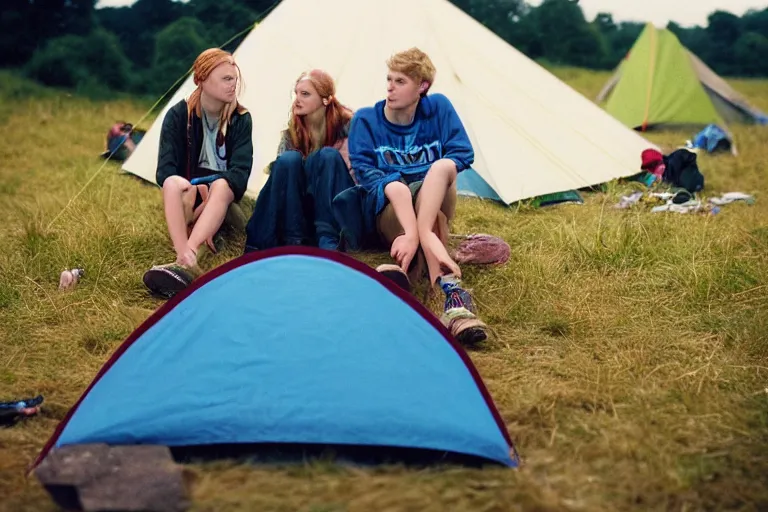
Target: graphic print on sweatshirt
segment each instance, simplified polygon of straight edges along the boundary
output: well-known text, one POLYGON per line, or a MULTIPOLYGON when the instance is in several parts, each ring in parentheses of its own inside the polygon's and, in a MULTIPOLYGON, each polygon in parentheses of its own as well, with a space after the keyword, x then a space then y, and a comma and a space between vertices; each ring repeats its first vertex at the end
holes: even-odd
POLYGON ((406 144, 407 149, 401 149, 388 145, 383 145, 376 148, 377 159, 395 168, 406 168, 416 166, 420 167, 426 164, 430 164, 440 159, 442 154, 442 147, 439 139, 422 145, 406 144))

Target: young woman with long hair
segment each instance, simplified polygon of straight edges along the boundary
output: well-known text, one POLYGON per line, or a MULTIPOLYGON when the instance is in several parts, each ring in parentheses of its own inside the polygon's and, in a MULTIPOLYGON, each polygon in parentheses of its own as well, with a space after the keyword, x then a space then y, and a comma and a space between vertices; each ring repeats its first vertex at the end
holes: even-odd
POLYGON ((144 283, 155 294, 168 298, 187 286, 198 272, 197 253, 200 246, 206 244, 215 251, 212 240, 222 225, 232 204, 240 201, 246 190, 253 162, 252 123, 250 113, 237 100, 240 84, 240 71, 231 53, 213 47, 201 53, 193 63, 193 76, 196 87, 189 97, 180 101, 169 110, 163 121, 160 138, 156 179, 162 188, 166 222, 177 260, 169 264, 152 267, 144 276, 144 283))
POLYGON ((334 218, 332 203, 334 196, 355 185, 348 157, 347 142, 349 127, 353 112, 336 99, 334 80, 323 70, 315 69, 299 75, 294 88, 295 94, 287 129, 283 131, 276 158, 269 168, 270 175, 257 200, 253 214, 247 225, 246 252, 286 245, 311 245, 335 251, 339 244, 340 229, 334 218))

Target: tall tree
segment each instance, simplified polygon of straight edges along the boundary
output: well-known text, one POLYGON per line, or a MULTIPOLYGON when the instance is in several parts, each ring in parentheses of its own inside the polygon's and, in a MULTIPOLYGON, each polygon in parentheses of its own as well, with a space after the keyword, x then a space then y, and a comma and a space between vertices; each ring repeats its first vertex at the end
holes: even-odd
POLYGON ((510 44, 519 50, 527 54, 536 48, 538 38, 535 27, 528 23, 526 17, 530 10, 530 6, 523 0, 451 0, 452 3, 510 44))
POLYGON ((241 4, 253 11, 260 17, 264 15, 268 10, 279 4, 280 0, 239 0, 241 4))
POLYGON ((743 30, 760 34, 767 38, 768 38, 768 8, 760 11, 756 10, 749 10, 742 18, 743 26, 743 30))
POLYGON ((148 92, 161 93, 171 86, 189 70, 198 54, 205 49, 215 45, 208 38, 207 30, 201 21, 193 17, 183 17, 170 24, 157 34, 153 65, 148 86, 148 92))
MULTIPOLYGON (((191 0, 190 4, 193 16, 204 23, 208 33, 208 39, 214 42, 216 46, 222 45, 235 35, 250 28, 257 18, 257 13, 235 0, 191 0)), ((228 46, 227 50, 234 50, 228 46)))
MULTIPOLYGON (((99 76, 100 82, 121 83, 127 69, 129 77, 138 74, 137 83, 156 92, 161 83, 164 88, 188 68, 194 53, 205 47, 222 45, 270 12, 282 0, 137 0, 129 7, 95 9, 96 0, 0 0, 0 67, 19 67, 41 53, 32 67, 41 80, 65 83, 82 83, 84 74, 93 70, 80 59, 72 60, 88 43, 110 47, 103 55, 93 53, 93 59, 115 62, 115 77, 99 76), (104 33, 114 34, 119 42, 116 46, 104 33), (63 64, 70 60, 74 63, 65 70, 55 63, 63 64), (59 69, 58 73, 44 69, 47 64, 59 69), (133 65, 126 66, 122 57, 123 52, 133 65), (100 26, 105 32, 91 36, 100 26)), ((543 58, 555 63, 593 68, 612 68, 620 62, 642 31, 644 23, 618 23, 609 12, 601 12, 590 23, 585 19, 578 0, 544 0, 534 8, 523 0, 449 0, 455 5, 513 46, 533 59, 543 58)), ((768 76, 768 68, 760 57, 765 55, 768 42, 768 9, 747 11, 741 18, 723 10, 712 12, 706 26, 683 27, 671 21, 668 26, 684 45, 722 75, 768 76)), ((246 34, 242 34, 228 43, 225 49, 234 50, 246 34)))
POLYGON ((761 34, 754 32, 746 32, 739 38, 734 46, 733 51, 735 61, 738 65, 737 73, 741 75, 752 76, 764 76, 768 75, 768 39, 761 34))
POLYGON ((526 6, 523 0, 469 0, 468 3, 469 10, 468 14, 504 39, 509 41, 513 24, 526 10, 526 6))
POLYGON ((540 35, 541 46, 545 57, 556 63, 565 63, 579 66, 594 67, 601 67, 606 62, 605 46, 600 33, 595 27, 587 23, 577 0, 544 0, 539 6, 533 9, 530 15, 533 16, 540 35))
POLYGON ((710 66, 718 72, 724 74, 731 74, 738 71, 739 65, 734 60, 734 46, 736 42, 742 34, 741 19, 729 12, 723 11, 716 11, 708 16, 708 25, 706 29, 710 47, 706 58, 710 66))
POLYGON ((86 34, 93 28, 93 13, 96 0, 2 0, 2 7, 0 11, 0 66, 16 66, 27 62, 36 50, 43 47, 49 39, 69 34, 80 35, 86 34))
POLYGON ((131 7, 105 8, 96 10, 96 16, 101 26, 117 35, 125 53, 132 62, 139 68, 148 68, 152 63, 155 40, 155 34, 191 11, 190 7, 186 4, 171 0, 137 0, 131 7))
POLYGON ((595 21, 602 30, 607 30, 604 33, 607 57, 606 66, 612 68, 619 64, 626 56, 644 28, 645 24, 637 22, 624 22, 616 24, 611 28, 610 26, 606 27, 606 21, 603 17, 602 21, 597 19, 595 21))
POLYGON ((49 40, 44 47, 36 52, 25 68, 28 76, 48 85, 68 87, 77 87, 86 86, 97 89, 127 90, 130 86, 130 63, 123 53, 116 36, 102 28, 96 28, 88 36, 66 35, 49 40))
POLYGON ((619 29, 614 21, 611 13, 599 12, 595 17, 593 23, 604 36, 611 36, 619 29))

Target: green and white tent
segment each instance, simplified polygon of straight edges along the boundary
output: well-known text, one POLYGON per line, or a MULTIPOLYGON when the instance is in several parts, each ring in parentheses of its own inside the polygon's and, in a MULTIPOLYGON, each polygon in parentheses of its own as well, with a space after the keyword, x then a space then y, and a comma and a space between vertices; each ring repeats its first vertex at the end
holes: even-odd
POLYGON ((669 30, 656 28, 652 24, 648 24, 614 74, 597 97, 598 103, 603 103, 608 112, 628 127, 641 130, 666 127, 704 126, 712 123, 724 126, 732 123, 761 124, 768 122, 768 117, 753 107, 725 81, 696 56, 682 45, 678 38, 669 30))

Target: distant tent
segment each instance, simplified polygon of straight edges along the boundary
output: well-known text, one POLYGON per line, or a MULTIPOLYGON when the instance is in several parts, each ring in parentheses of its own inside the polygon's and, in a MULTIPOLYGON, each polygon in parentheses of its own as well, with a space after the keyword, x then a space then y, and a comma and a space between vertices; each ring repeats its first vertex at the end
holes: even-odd
MULTIPOLYGON (((459 193, 511 203, 530 198, 592 186, 637 173, 642 150, 656 147, 625 127, 590 101, 446 0, 392 0, 386 4, 387 11, 408 13, 393 32, 391 20, 381 14, 383 3, 359 0, 284 0, 252 30, 235 51, 246 85, 241 101, 251 111, 254 121, 254 167, 247 194, 256 197, 267 177, 262 170, 274 159, 281 130, 287 121, 294 81, 302 71, 314 66, 327 70, 338 82, 337 98, 355 109, 374 104, 385 96, 386 59, 397 51, 417 46, 429 54, 438 69, 433 91, 448 95, 463 121, 475 149, 475 168, 459 176, 459 193), (312 44, 296 44, 296 32, 312 44), (344 29, 328 31, 335 25, 344 29)), ((166 110, 193 91, 193 83, 190 77, 174 95, 123 168, 154 183, 160 129, 166 110)))
POLYGON ((656 29, 652 24, 648 24, 614 74, 597 97, 599 103, 605 102, 605 110, 627 126, 636 129, 647 129, 676 126, 683 127, 716 124, 723 126, 732 123, 768 124, 768 117, 748 104, 746 100, 702 61, 683 46, 675 35, 667 29, 656 29))
POLYGON ((175 454, 205 449, 258 457, 259 449, 323 446, 360 451, 364 458, 377 451, 373 459, 440 460, 517 466, 517 456, 500 415, 471 360, 434 315, 411 296, 366 265, 340 253, 297 247, 248 253, 204 275, 154 313, 123 342, 58 427, 35 464, 39 464, 50 449, 66 445, 98 443, 113 445, 157 444, 171 447, 175 454))

